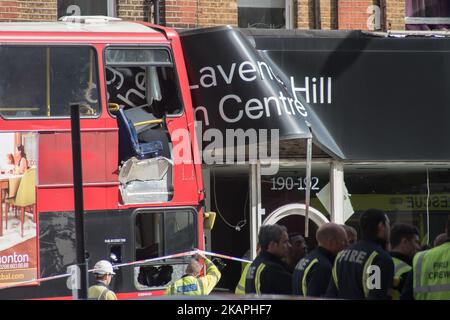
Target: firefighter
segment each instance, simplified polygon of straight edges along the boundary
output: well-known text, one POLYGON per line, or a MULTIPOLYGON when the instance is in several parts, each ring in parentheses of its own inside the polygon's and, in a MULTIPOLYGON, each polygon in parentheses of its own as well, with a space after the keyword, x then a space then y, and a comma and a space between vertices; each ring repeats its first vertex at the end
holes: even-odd
POLYGON ((109 285, 111 281, 114 274, 112 265, 109 261, 105 260, 100 260, 95 264, 93 274, 94 272, 96 283, 88 289, 88 298, 96 300, 117 300, 115 293, 109 289, 109 285))
MULTIPOLYGON (((251 262, 249 263, 243 263, 243 267, 240 279, 235 289, 235 294, 238 295, 244 295, 245 293, 245 286, 247 273, 249 268, 251 264, 251 262)), ((259 255, 260 251, 260 246, 258 242, 257 247, 257 255, 259 255)), ((248 259, 250 255, 250 251, 249 249, 248 254, 246 253, 243 258, 247 258, 248 259)))
POLYGON ((195 257, 191 259, 185 271, 185 275, 168 286, 166 290, 166 295, 186 295, 190 296, 209 295, 221 278, 221 273, 214 263, 201 253, 197 253, 195 257), (202 269, 201 259, 203 259, 206 267, 206 275, 200 276, 202 269))
POLYGON ((356 243, 358 239, 357 237, 357 233, 356 229, 351 226, 349 226, 344 224, 340 225, 345 229, 347 235, 348 245, 350 246, 356 243))
POLYGON ((275 224, 273 225, 266 225, 261 227, 259 233, 258 238, 261 248, 261 252, 251 264, 247 273, 245 288, 245 294, 292 294, 292 275, 286 270, 282 259, 287 256, 290 245, 286 227, 275 224))
POLYGON ((328 223, 323 225, 317 230, 316 239, 318 243, 318 247, 302 259, 298 263, 293 274, 293 294, 307 296, 314 296, 319 297, 325 295, 331 276, 332 267, 336 254, 347 247, 347 235, 345 229, 341 226, 334 223, 328 223))
POLYGON ((408 300, 412 299, 419 300, 450 300, 450 216, 446 226, 447 240, 442 244, 431 249, 419 252, 413 257, 413 270, 408 275, 401 297, 402 300, 408 300))
POLYGON ((293 273, 296 266, 299 261, 308 253, 308 249, 304 238, 301 234, 297 233, 289 233, 289 241, 290 247, 287 255, 283 261, 288 272, 293 273))
POLYGON ((389 219, 383 211, 375 209, 369 209, 362 214, 360 220, 361 240, 355 244, 340 252, 337 256, 334 263, 332 271, 332 277, 327 290, 326 297, 334 298, 353 299, 390 299, 390 291, 392 286, 394 271, 394 267, 392 259, 385 249, 389 238, 389 219))
POLYGON ((444 243, 445 243, 448 238, 446 233, 442 233, 438 235, 433 242, 433 247, 436 247, 444 243))
POLYGON ((418 230, 414 227, 407 224, 397 223, 392 226, 390 237, 391 250, 390 254, 393 260, 394 266, 394 275, 392 297, 393 300, 399 300, 404 285, 409 271, 412 271, 412 260, 416 252, 420 249, 419 234, 418 230))

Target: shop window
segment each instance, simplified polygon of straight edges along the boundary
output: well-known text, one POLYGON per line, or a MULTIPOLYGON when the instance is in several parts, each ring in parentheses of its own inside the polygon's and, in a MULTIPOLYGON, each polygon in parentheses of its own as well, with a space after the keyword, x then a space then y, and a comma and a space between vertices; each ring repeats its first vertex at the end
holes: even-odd
POLYGON ((431 245, 438 234, 445 232, 445 225, 449 213, 450 203, 450 165, 428 166, 417 164, 374 164, 372 165, 348 165, 344 168, 345 182, 349 192, 352 205, 355 212, 348 219, 346 223, 355 227, 359 232, 359 216, 366 210, 372 208, 383 210, 389 217, 391 224, 397 222, 414 225, 419 230, 421 243, 425 245, 428 241, 431 245))
POLYGON ((109 16, 116 16, 116 0, 94 0, 96 1, 88 0, 58 0, 57 4, 58 6, 58 18, 71 15, 78 16, 92 16, 96 15, 109 16))
POLYGON ((286 27, 286 0, 237 0, 238 8, 238 26, 242 28, 256 28, 279 29, 286 27))
POLYGON ((97 117, 100 113, 99 97, 97 85, 98 77, 95 51, 89 47, 21 46, 0 46, 0 115, 6 118, 48 118, 69 117, 71 103, 82 103, 81 117, 97 117))
POLYGON ((446 30, 450 29, 450 1, 446 0, 407 0, 406 3, 406 14, 405 14, 406 30, 446 30))
MULTIPOLYGON (((136 247, 136 261, 144 260, 193 250, 196 245, 196 237, 195 216, 192 211, 185 210, 186 211, 145 212, 141 212, 136 215, 135 233, 136 235, 135 243, 136 247)), ((179 278, 183 275, 186 265, 185 259, 171 259, 139 266, 135 268, 135 284, 138 289, 144 289, 147 287, 157 287, 166 285, 172 280, 179 278)))

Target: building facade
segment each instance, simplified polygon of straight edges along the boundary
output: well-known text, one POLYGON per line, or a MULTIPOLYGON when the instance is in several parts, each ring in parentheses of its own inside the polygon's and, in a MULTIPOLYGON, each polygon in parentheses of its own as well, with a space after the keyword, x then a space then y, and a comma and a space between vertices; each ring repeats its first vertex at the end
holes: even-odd
POLYGON ((441 1, 437 0, 427 1, 405 0, 262 0, 99 0, 95 1, 75 0, 0 0, 0 21, 53 21, 64 15, 111 15, 127 20, 141 20, 155 22, 155 7, 159 9, 158 22, 163 25, 174 28, 190 28, 229 25, 241 27, 264 28, 312 29, 369 30, 391 30, 418 29, 423 30, 439 28, 445 28, 449 15, 449 1, 441 1))

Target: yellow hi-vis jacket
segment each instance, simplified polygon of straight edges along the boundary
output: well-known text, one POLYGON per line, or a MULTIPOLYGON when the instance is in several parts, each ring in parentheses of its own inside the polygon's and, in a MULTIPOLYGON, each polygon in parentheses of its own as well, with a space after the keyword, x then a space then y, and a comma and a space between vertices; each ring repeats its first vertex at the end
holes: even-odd
POLYGON ((235 290, 235 294, 238 295, 243 295, 245 294, 245 290, 246 280, 247 273, 251 264, 252 263, 246 263, 241 275, 239 282, 236 287, 235 290))
POLYGON ((400 289, 400 285, 402 277, 405 273, 407 273, 411 271, 412 267, 405 262, 397 258, 393 257, 392 258, 394 265, 394 276, 393 285, 392 296, 392 300, 399 300, 401 294, 400 289))
POLYGON ((414 296, 415 300, 450 300, 450 242, 445 242, 444 244, 429 250, 417 253, 414 257, 413 264, 413 282, 414 296))
POLYGON ((165 295, 187 295, 191 296, 202 295, 208 295, 213 289, 221 278, 221 274, 217 267, 209 259, 205 259, 206 271, 206 275, 198 278, 190 275, 186 275, 172 283, 166 290, 165 295))
POLYGON ((108 289, 108 287, 104 284, 98 281, 95 285, 91 286, 88 290, 88 299, 97 300, 117 300, 117 298, 114 292, 108 289))

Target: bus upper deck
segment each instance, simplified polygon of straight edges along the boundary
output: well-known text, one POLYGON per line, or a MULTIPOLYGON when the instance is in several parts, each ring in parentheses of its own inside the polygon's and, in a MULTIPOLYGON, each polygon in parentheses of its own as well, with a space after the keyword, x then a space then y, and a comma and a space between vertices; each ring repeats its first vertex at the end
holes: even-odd
MULTIPOLYGON (((80 17, 80 19, 43 23, 0 23, 0 167, 5 167, 7 155, 12 154, 15 162, 26 156, 28 171, 24 172, 2 170, 0 177, 2 189, 0 199, 0 235, 3 239, 0 254, 6 256, 22 252, 27 263, 2 265, 3 279, 0 284, 9 284, 65 272, 68 265, 74 263, 73 190, 70 114, 70 104, 80 104, 84 203, 86 214, 86 240, 92 263, 113 254, 122 262, 141 260, 202 246, 202 211, 203 189, 200 164, 193 163, 197 153, 193 113, 187 76, 180 41, 176 32, 166 28, 99 17, 80 17), (28 202, 14 201, 23 194, 27 195, 28 202), (16 152, 19 146, 23 146, 23 154, 16 152)), ((149 289, 139 268, 129 268, 121 273, 116 283, 119 293, 149 289)), ((43 284, 30 287, 30 297, 71 295, 63 281, 57 281, 56 285, 43 284)), ((20 288, 4 290, 20 295, 20 288)))

